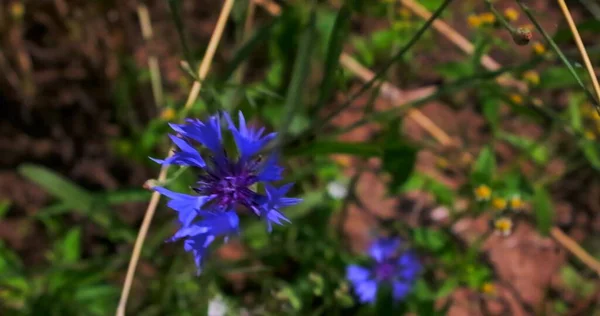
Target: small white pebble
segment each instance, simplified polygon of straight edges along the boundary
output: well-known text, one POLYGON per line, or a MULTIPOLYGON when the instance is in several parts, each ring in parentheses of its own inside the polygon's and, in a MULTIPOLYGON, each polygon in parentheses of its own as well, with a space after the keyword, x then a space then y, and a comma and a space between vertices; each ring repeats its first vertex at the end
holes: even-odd
POLYGON ((327 191, 330 196, 334 199, 341 199, 345 198, 348 194, 348 190, 346 186, 343 184, 337 181, 333 181, 328 183, 327 187, 327 191))
POLYGON ((207 316, 223 316, 226 314, 227 310, 227 306, 223 299, 219 296, 213 298, 209 303, 207 316))

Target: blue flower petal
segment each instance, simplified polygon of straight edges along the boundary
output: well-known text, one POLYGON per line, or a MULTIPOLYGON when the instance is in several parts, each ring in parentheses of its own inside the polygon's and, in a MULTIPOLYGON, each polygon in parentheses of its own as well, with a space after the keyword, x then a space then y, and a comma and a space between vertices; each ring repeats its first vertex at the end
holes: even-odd
POLYGON ((358 282, 362 282, 371 278, 371 271, 368 269, 361 266, 355 265, 349 265, 346 270, 346 278, 353 283, 358 282))
POLYGON ((282 179, 283 168, 277 164, 278 158, 276 154, 272 154, 259 168, 257 175, 257 181, 278 181, 282 179))
POLYGON ((262 136, 264 128, 257 129, 252 127, 248 128, 244 117, 241 111, 238 113, 239 121, 239 129, 236 127, 228 113, 224 113, 225 117, 228 122, 230 131, 232 132, 235 142, 240 154, 241 159, 244 160, 248 159, 260 151, 265 145, 276 137, 276 133, 272 133, 262 136))
POLYGON ((169 135, 170 137, 180 150, 176 152, 171 156, 163 160, 159 159, 149 158, 156 162, 163 165, 176 165, 198 167, 204 167, 206 166, 205 162, 197 150, 195 149, 184 140, 173 135, 169 135))
POLYGON ((292 206, 301 202, 303 200, 299 198, 290 198, 284 196, 294 184, 287 184, 279 188, 274 187, 267 183, 265 183, 266 196, 263 197, 261 202, 260 215, 267 223, 267 228, 270 233, 272 230, 272 223, 283 225, 282 221, 290 223, 291 221, 280 212, 279 209, 285 207, 292 206))
POLYGON ((369 254, 375 261, 380 262, 396 254, 400 245, 400 240, 396 238, 388 238, 384 239, 379 239, 374 242, 371 246, 368 252, 369 254))
POLYGON ((214 153, 221 156, 223 152, 222 141, 222 136, 220 123, 220 119, 218 115, 213 115, 206 121, 188 119, 186 124, 170 124, 171 128, 183 136, 195 140, 209 149, 214 153))
POLYGON ((400 281, 394 281, 392 285, 393 296, 394 300, 398 301, 403 299, 409 294, 411 289, 412 289, 412 284, 400 281))
POLYGON ((375 280, 366 280, 368 281, 358 282, 354 284, 354 289, 359 298, 359 301, 363 303, 374 303, 376 300, 378 285, 375 280))
POLYGON ((421 264, 415 254, 411 252, 404 252, 398 259, 397 264, 399 268, 399 275, 403 280, 408 281, 414 281, 418 276, 421 270, 421 264))
POLYGON ((235 211, 227 211, 192 224, 188 227, 182 227, 171 239, 171 241, 183 238, 186 238, 184 242, 184 249, 188 252, 192 252, 194 257, 197 269, 197 274, 201 273, 203 263, 207 255, 207 250, 211 243, 218 237, 228 237, 239 232, 239 219, 235 211))
POLYGON ((179 221, 184 226, 188 226, 195 218, 199 213, 203 205, 213 197, 207 196, 197 196, 174 192, 160 186, 156 186, 152 189, 172 199, 167 204, 168 207, 178 212, 179 221))

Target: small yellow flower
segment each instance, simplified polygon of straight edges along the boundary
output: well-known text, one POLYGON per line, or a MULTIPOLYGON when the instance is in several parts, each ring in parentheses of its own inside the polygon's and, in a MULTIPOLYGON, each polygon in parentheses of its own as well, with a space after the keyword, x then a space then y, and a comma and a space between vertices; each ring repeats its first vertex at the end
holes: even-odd
POLYGON ((407 19, 411 17, 412 13, 409 9, 405 7, 401 7, 398 11, 399 16, 405 19, 407 19))
POLYGON ((11 4, 10 9, 11 16, 15 19, 19 19, 22 18, 25 12, 25 8, 22 2, 20 1, 16 1, 11 4))
POLYGON ((532 100, 532 104, 536 106, 541 107, 543 105, 543 101, 539 98, 535 98, 532 100))
POLYGON ((490 12, 486 12, 479 15, 479 17, 482 23, 485 24, 491 24, 495 23, 496 19, 496 18, 494 14, 490 12))
POLYGON ((517 20, 519 17, 519 12, 515 9, 511 7, 504 10, 504 16, 507 20, 512 22, 517 20))
POLYGON ((507 236, 511 234, 512 232, 513 227, 513 223, 511 219, 507 217, 500 217, 494 221, 494 226, 495 232, 503 236, 507 236))
POLYGON ((597 110, 593 109, 591 109, 591 111, 589 115, 590 118, 596 121, 600 121, 600 114, 597 110))
POLYGON ((493 283, 489 282, 485 282, 482 286, 481 288, 481 292, 488 295, 495 295, 496 293, 496 287, 493 283))
POLYGON ((510 208, 513 210, 518 210, 522 208, 523 206, 523 201, 517 194, 510 199, 510 208))
POLYGON ((436 162, 437 167, 441 168, 442 169, 448 168, 449 164, 448 160, 444 158, 441 157, 437 159, 436 162))
POLYGON ((477 28, 481 26, 482 22, 481 18, 478 15, 472 14, 468 16, 467 21, 468 25, 473 28, 477 28))
POLYGON ((592 131, 588 130, 584 132, 584 135, 586 139, 590 140, 594 140, 596 139, 596 135, 592 131))
POLYGON ((494 197, 491 203, 493 208, 497 210, 503 210, 505 209, 507 205, 507 201, 503 198, 498 197, 494 197))
POLYGON ((174 119, 176 114, 175 110, 171 108, 167 108, 163 110, 160 115, 161 119, 162 119, 166 121, 170 121, 174 119))
POLYGON ((486 201, 490 199, 492 191, 491 190, 489 186, 482 184, 483 185, 479 185, 474 191, 475 196, 477 201, 486 201))
POLYGON ((532 48, 535 54, 539 55, 543 55, 546 51, 546 47, 541 43, 539 42, 535 42, 532 44, 532 48))
POLYGON ((411 26, 411 21, 399 20, 398 21, 394 21, 392 25, 393 30, 395 30, 397 31, 409 29, 411 26))
POLYGON ((514 93, 512 94, 510 94, 509 97, 511 101, 512 102, 516 104, 523 104, 523 97, 521 95, 514 93))
POLYGON ((540 83, 540 79, 539 75, 536 71, 530 70, 523 73, 523 79, 532 85, 537 85, 540 83))

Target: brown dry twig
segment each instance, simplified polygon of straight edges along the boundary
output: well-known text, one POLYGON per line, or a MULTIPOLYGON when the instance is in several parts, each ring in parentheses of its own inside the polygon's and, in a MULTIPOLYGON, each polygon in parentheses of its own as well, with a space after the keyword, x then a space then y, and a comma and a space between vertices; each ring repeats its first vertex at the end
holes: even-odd
MULTIPOLYGON (((158 58, 151 50, 149 50, 148 63, 151 79, 151 83, 154 100, 157 108, 161 107, 163 104, 163 92, 161 80, 161 76, 158 58)), ((152 41, 153 33, 151 21, 148 9, 146 5, 140 4, 137 9, 141 29, 143 37, 147 45, 152 41)))
MULTIPOLYGON (((222 8, 216 25, 210 40, 205 54, 198 71, 198 75, 199 81, 195 81, 191 89, 183 109, 188 110, 194 104, 198 97, 202 86, 202 81, 206 78, 225 27, 226 22, 231 12, 233 6, 234 0, 226 0, 222 8)), ((116 313, 117 316, 124 316, 127 302, 136 268, 142 248, 161 195, 157 192, 153 192, 151 199, 146 210, 145 215, 136 240, 127 272, 118 307, 116 313)), ((168 166, 162 166, 157 181, 160 182, 166 180, 167 176, 168 166)), ((168 155, 171 156, 174 148, 172 146, 168 155)))

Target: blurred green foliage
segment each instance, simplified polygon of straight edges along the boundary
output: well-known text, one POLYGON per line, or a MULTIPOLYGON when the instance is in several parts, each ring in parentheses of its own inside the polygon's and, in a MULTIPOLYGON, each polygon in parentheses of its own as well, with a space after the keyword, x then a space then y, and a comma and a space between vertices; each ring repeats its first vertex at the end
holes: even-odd
MULTIPOLYGON (((217 72, 211 74, 204 84, 202 96, 188 113, 184 113, 182 101, 169 96, 165 108, 173 111, 172 115, 159 116, 142 125, 129 106, 137 82, 147 76, 126 57, 121 61, 125 70, 115 83, 112 100, 120 124, 130 127, 132 133, 114 138, 111 143, 114 154, 139 164, 152 165, 147 157, 165 155, 167 123, 189 116, 205 117, 210 109, 243 110, 247 118, 260 121, 285 136, 280 141, 288 163, 286 177, 296 182, 297 193, 305 202, 286 210, 286 214, 294 223, 267 235, 262 222, 246 224, 241 239, 240 259, 226 260, 213 255, 201 277, 196 277, 191 257, 183 252, 181 245, 163 244, 175 227, 170 210, 161 207, 146 243, 128 308, 132 315, 203 315, 218 300, 227 306, 227 315, 332 315, 366 315, 411 312, 420 315, 444 315, 451 301, 447 298, 460 286, 478 292, 495 277, 492 265, 481 256, 481 241, 496 230, 493 222, 485 236, 470 245, 460 240, 450 225, 409 225, 402 221, 382 220, 386 232, 403 236, 422 257, 426 270, 408 299, 397 306, 383 299, 374 306, 360 306, 344 276, 346 264, 365 259, 355 253, 337 221, 347 216, 348 204, 357 203, 355 186, 342 198, 328 194, 325 188, 332 182, 349 183, 340 165, 329 158, 333 154, 347 154, 363 160, 375 157, 381 160, 381 172, 389 176, 387 195, 396 196, 417 190, 433 196, 435 205, 443 208, 451 222, 488 213, 493 221, 501 217, 532 222, 543 235, 554 225, 554 211, 549 186, 563 176, 545 174, 545 167, 558 156, 568 165, 600 169, 600 129, 593 130, 598 122, 576 78, 585 78, 585 71, 578 66, 569 71, 552 52, 544 56, 515 54, 512 45, 490 35, 498 29, 472 28, 476 53, 430 67, 440 79, 440 90, 427 100, 440 97, 454 107, 462 107, 467 93, 490 129, 490 140, 471 156, 471 163, 461 170, 468 179, 456 189, 415 167, 419 151, 426 146, 406 137, 402 127, 407 109, 395 108, 384 113, 373 109, 371 99, 362 119, 353 128, 378 121, 383 127, 379 135, 369 142, 340 141, 336 138, 343 130, 317 114, 338 108, 337 95, 347 96, 348 106, 355 99, 356 79, 337 62, 346 47, 358 61, 381 77, 399 78, 403 82, 419 83, 424 55, 440 54, 437 40, 427 28, 422 38, 414 36, 425 22, 400 10, 400 6, 390 1, 344 1, 337 8, 318 1, 288 3, 280 16, 260 21, 217 72), (530 84, 530 94, 523 94, 497 83, 496 77, 506 72, 516 77, 539 68, 539 84, 530 84), (516 64, 490 73, 479 66, 483 54, 498 49, 515 58, 516 64), (250 64, 258 53, 266 60, 251 81, 239 81, 235 75, 244 66, 250 64), (538 125, 543 136, 522 135, 507 128, 507 119, 538 125), (513 162, 498 162, 495 145, 503 143, 518 152, 513 162), (371 31, 371 27, 354 25, 356 19, 382 20, 387 24, 371 31), (566 95, 569 107, 560 108, 549 96, 558 90, 566 95), (490 189, 489 199, 477 202, 474 190, 483 184, 490 189), (520 211, 510 204, 515 196, 532 206, 530 212, 520 211), (534 171, 526 175, 520 172, 519 163, 533 163, 534 171), (503 199, 508 205, 494 213, 493 198, 503 199), (568 139, 558 147, 555 134, 568 139), (546 101, 539 101, 535 95, 546 95, 546 101)), ((54 201, 29 219, 44 232, 35 236, 44 242, 43 260, 28 264, 0 240, 0 315, 109 315, 115 311, 121 284, 138 226, 124 221, 115 210, 121 203, 146 202, 151 194, 143 189, 124 189, 108 192, 89 191, 46 167, 23 163, 17 171, 52 195, 54 201)), ((182 44, 181 59, 195 65, 205 43, 189 43, 179 1, 168 1, 182 44)), ((560 272, 568 288, 587 298, 595 287, 568 265, 560 272)), ((191 170, 171 171, 170 186, 185 191, 194 178, 191 170)), ((238 1, 229 25, 239 34, 243 30, 247 1, 238 1)), ((11 201, 0 201, 0 219, 10 211, 11 201)), ((420 1, 433 12, 445 1, 420 1)), ((597 21, 581 23, 583 29, 599 30, 597 21)), ((562 45, 568 36, 561 28, 554 39, 562 45)), ((442 17, 462 18, 462 13, 443 12, 442 17)), ((557 299, 554 308, 559 312, 569 308, 557 299)), ((424 99, 409 106, 413 109, 425 103, 424 99)), ((195 79, 182 71, 187 80, 195 79)))

